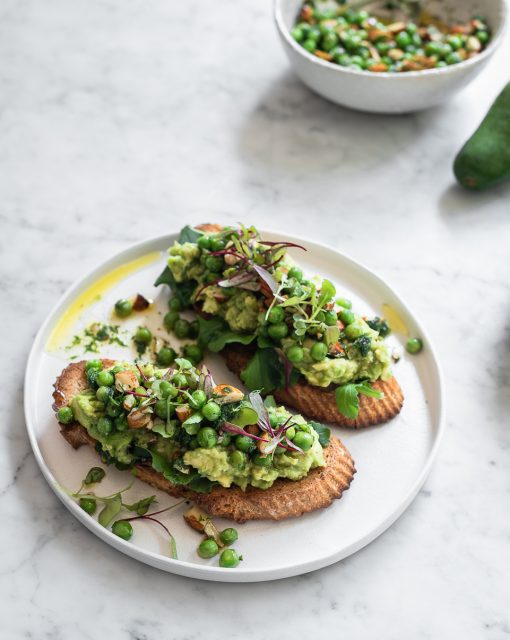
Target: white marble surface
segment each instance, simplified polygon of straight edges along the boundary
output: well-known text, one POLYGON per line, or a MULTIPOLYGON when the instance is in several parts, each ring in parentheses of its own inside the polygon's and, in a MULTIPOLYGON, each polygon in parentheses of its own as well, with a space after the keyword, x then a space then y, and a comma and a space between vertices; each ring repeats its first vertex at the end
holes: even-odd
POLYGON ((509 264, 510 184, 479 195, 461 192, 452 183, 451 160, 508 77, 509 36, 483 75, 449 105, 422 114, 400 117, 376 117, 345 111, 312 95, 291 75, 274 33, 269 3, 219 0, 214 3, 119 0, 4 0, 0 7, 0 238, 3 346, 0 465, 0 634, 2 638, 127 640, 249 638, 343 637, 362 639, 452 638, 497 640, 510 634, 509 606, 510 298, 509 264), (70 516, 44 482, 31 453, 22 416, 23 371, 34 334, 56 299, 74 280, 110 254, 136 240, 180 227, 183 221, 217 220, 250 222, 327 241, 375 268, 395 286, 422 317, 436 342, 447 382, 448 429, 434 471, 413 505, 391 529, 362 552, 325 570, 275 583, 236 586, 200 582, 165 574, 124 557, 91 535, 70 516))

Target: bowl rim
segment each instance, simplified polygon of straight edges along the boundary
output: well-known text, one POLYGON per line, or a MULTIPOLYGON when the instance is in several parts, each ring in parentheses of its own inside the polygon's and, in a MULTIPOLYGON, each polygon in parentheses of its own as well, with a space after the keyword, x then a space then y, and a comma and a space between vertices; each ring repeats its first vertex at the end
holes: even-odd
POLYGON ((507 0, 499 0, 501 20, 489 44, 482 53, 467 60, 445 67, 398 73, 392 72, 385 72, 369 73, 365 70, 356 70, 326 61, 308 52, 294 40, 284 23, 282 13, 282 4, 284 0, 273 0, 273 16, 278 30, 289 46, 311 63, 316 64, 334 72, 349 74, 360 77, 392 78, 397 81, 401 81, 406 78, 429 77, 440 74, 455 73, 457 68, 465 69, 476 65, 491 56, 500 44, 508 23, 508 5, 507 0))

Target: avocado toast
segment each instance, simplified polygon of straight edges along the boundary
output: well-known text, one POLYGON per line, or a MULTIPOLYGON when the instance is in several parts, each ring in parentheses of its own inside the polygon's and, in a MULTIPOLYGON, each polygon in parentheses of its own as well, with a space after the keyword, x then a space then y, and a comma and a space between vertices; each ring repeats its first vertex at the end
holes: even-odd
POLYGON ((207 369, 197 370, 185 359, 177 359, 175 369, 157 369, 151 365, 121 363, 110 360, 82 361, 68 365, 54 383, 54 405, 64 438, 75 448, 87 444, 96 448, 104 463, 112 463, 121 469, 129 469, 140 479, 173 496, 192 500, 212 515, 243 522, 255 519, 283 519, 327 507, 349 487, 355 472, 353 461, 346 448, 320 424, 307 422, 255 394, 248 397, 231 385, 215 385, 207 369))
MULTIPOLYGON (((223 354, 229 368, 238 375, 249 389, 273 394, 277 400, 312 418, 351 428, 358 428, 386 422, 399 413, 403 404, 403 394, 391 371, 391 355, 384 339, 390 331, 386 322, 378 317, 368 319, 353 312, 350 301, 337 297, 335 287, 326 279, 306 276, 288 253, 288 248, 306 249, 290 242, 272 242, 263 239, 254 227, 224 227, 207 223, 196 228, 184 227, 179 238, 169 250, 168 265, 155 283, 170 285, 174 300, 182 309, 193 308, 199 315, 199 341, 202 347, 223 354)), ((165 325, 170 330, 183 324, 175 310, 165 316, 165 325)))

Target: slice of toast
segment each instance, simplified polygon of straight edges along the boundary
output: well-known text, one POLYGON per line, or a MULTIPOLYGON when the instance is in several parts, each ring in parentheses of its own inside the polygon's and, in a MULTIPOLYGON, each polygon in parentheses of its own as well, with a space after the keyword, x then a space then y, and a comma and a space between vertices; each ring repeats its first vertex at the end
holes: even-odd
MULTIPOLYGON (((135 473, 138 478, 158 489, 176 497, 183 497, 194 501, 211 515, 231 519, 240 523, 250 520, 266 519, 281 520, 286 518, 300 516, 305 513, 329 506, 334 500, 340 498, 349 487, 355 472, 354 462, 344 445, 337 438, 332 437, 329 445, 324 451, 326 466, 311 470, 307 476, 299 481, 279 479, 266 491, 249 486, 245 492, 238 487, 226 488, 216 486, 209 494, 201 494, 171 483, 147 464, 135 464, 135 473)), ((85 361, 70 364, 65 368, 54 384, 54 410, 67 405, 74 396, 88 388, 88 384, 85 373, 85 361)), ((80 424, 76 422, 69 425, 60 425, 62 435, 75 449, 86 444, 95 446, 96 442, 80 424)), ((108 367, 114 364, 112 360, 103 360, 103 366, 108 367)))
MULTIPOLYGON (((403 406, 403 394, 397 380, 393 377, 386 381, 377 380, 372 386, 376 389, 384 392, 384 398, 378 399, 359 394, 359 413, 356 419, 349 419, 339 412, 336 404, 334 388, 323 388, 311 385, 303 378, 295 384, 272 392, 277 402, 291 407, 306 417, 320 421, 356 429, 384 423, 398 414, 403 406)), ((253 354, 253 349, 239 344, 230 344, 221 352, 229 369, 238 375, 245 368, 253 354)))

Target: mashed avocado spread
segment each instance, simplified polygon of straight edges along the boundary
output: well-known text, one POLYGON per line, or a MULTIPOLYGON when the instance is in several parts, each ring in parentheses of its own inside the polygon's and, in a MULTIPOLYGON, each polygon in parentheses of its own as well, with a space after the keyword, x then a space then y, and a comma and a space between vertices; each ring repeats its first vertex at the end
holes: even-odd
POLYGON ((96 447, 105 461, 114 463, 121 468, 128 468, 136 463, 149 464, 172 483, 189 485, 193 491, 209 491, 216 482, 226 488, 236 484, 244 490, 250 485, 263 489, 270 487, 277 478, 300 480, 313 468, 324 465, 323 447, 317 429, 320 425, 314 426, 298 415, 294 416, 284 408, 264 404, 257 393, 244 398, 242 392, 229 385, 214 385, 207 369, 198 370, 186 359, 176 359, 175 369, 157 369, 148 364, 135 367, 127 363, 118 363, 104 370, 100 361, 89 361, 86 372, 89 388, 73 398, 69 406, 74 417, 98 443, 96 447))
POLYGON ((390 354, 384 339, 390 330, 387 323, 378 318, 368 320, 352 311, 350 301, 343 299, 335 300, 336 290, 329 281, 317 277, 307 278, 286 252, 293 243, 264 241, 255 228, 242 227, 238 229, 230 227, 214 233, 203 233, 186 227, 183 231, 186 241, 176 242, 169 250, 168 266, 176 283, 186 282, 192 289, 190 304, 199 304, 206 317, 200 320, 202 346, 219 351, 225 344, 238 341, 247 344, 246 336, 252 336, 258 350, 241 376, 248 388, 270 390, 285 384, 285 364, 289 364, 312 385, 323 387, 391 378, 390 354), (276 362, 260 352, 267 349, 277 350, 280 365, 276 362), (209 320, 210 316, 224 321, 223 329, 209 320), (282 374, 274 373, 279 365, 282 374))

